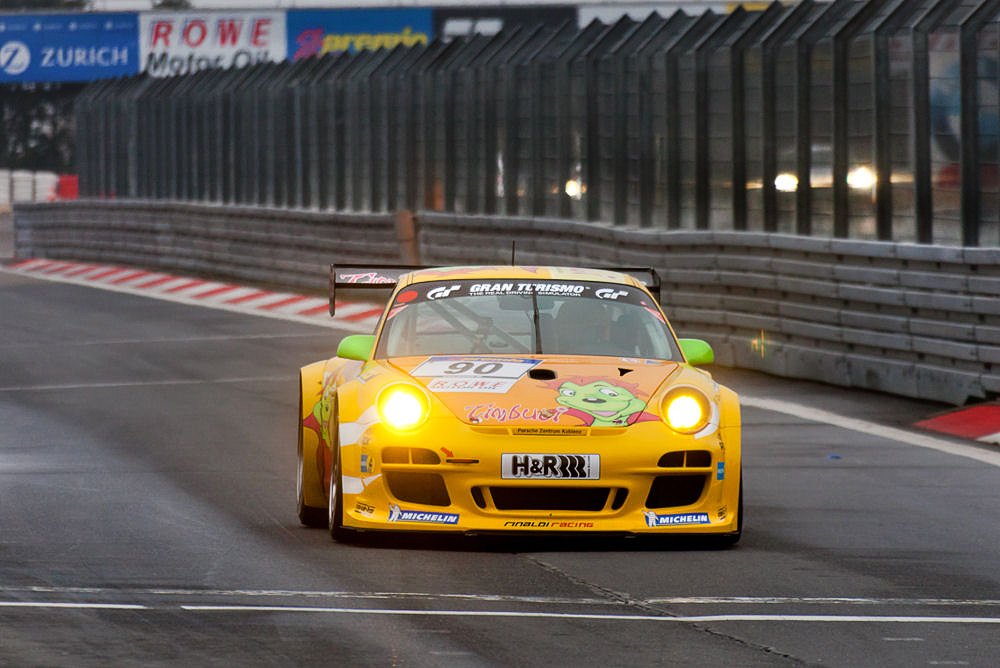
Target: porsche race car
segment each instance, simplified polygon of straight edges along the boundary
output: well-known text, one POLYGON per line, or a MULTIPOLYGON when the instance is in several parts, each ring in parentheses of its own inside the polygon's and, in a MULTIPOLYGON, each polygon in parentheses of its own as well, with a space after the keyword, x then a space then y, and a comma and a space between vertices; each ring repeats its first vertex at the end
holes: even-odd
POLYGON ((713 362, 712 348, 701 339, 677 339, 655 298, 660 283, 653 269, 614 270, 560 267, 496 266, 427 268, 339 265, 331 268, 331 314, 337 289, 368 287, 392 292, 373 335, 349 335, 339 343, 336 356, 301 368, 298 443, 297 511, 303 525, 325 527, 339 540, 353 531, 490 532, 579 532, 637 534, 712 534, 721 543, 736 543, 742 531, 741 430, 738 397, 696 366, 713 362))

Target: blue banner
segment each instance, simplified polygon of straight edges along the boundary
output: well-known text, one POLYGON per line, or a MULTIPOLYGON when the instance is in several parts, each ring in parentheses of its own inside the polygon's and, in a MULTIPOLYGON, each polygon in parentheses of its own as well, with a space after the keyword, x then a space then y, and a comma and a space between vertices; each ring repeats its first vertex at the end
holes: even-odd
POLYGON ((408 46, 428 43, 433 37, 433 11, 429 8, 318 10, 288 10, 286 15, 288 59, 293 61, 315 55, 348 51, 353 52, 383 48, 392 49, 399 45, 408 46))
POLYGON ((52 82, 83 81, 136 74, 139 70, 138 35, 138 16, 134 13, 113 14, 73 14, 51 15, 32 14, 0 16, 0 82, 52 82))

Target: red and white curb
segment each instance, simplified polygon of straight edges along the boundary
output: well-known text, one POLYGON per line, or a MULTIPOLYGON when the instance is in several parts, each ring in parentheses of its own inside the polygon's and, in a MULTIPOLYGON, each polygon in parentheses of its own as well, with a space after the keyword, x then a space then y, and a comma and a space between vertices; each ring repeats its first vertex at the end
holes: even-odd
POLYGON ((1 271, 31 276, 35 278, 81 285, 175 302, 365 333, 372 333, 383 309, 376 304, 355 302, 336 302, 336 318, 329 317, 329 301, 325 298, 291 293, 277 292, 227 283, 183 277, 126 267, 34 258, 9 265, 1 271))
POLYGON ((915 423, 915 426, 930 430, 988 443, 1000 445, 1000 403, 986 403, 954 411, 915 423))

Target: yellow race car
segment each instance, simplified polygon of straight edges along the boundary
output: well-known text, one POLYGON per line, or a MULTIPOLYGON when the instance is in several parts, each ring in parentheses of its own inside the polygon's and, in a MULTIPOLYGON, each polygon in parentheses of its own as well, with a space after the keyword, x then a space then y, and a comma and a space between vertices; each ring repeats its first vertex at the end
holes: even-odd
POLYGON ((695 366, 713 362, 712 348, 698 339, 677 339, 653 296, 660 286, 653 269, 612 270, 559 267, 499 266, 427 268, 339 265, 331 268, 331 314, 338 287, 381 288, 392 292, 374 335, 351 335, 340 341, 336 357, 301 368, 297 490, 298 517, 307 526, 327 526, 335 539, 345 538, 350 531, 495 532, 577 532, 637 534, 712 534, 723 544, 736 543, 742 530, 741 428, 738 396, 695 366))

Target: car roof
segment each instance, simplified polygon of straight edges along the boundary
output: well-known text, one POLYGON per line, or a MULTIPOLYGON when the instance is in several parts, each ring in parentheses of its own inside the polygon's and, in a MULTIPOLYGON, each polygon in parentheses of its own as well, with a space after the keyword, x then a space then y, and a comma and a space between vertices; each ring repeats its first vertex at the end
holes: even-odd
POLYGON ((495 265, 489 266, 463 266, 439 267, 416 270, 400 277, 398 286, 432 281, 452 279, 516 280, 542 279, 576 281, 593 281, 619 283, 642 288, 642 283, 630 275, 612 270, 589 268, 553 266, 495 265))

